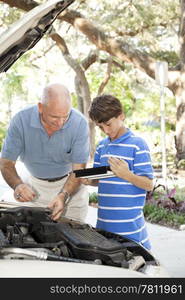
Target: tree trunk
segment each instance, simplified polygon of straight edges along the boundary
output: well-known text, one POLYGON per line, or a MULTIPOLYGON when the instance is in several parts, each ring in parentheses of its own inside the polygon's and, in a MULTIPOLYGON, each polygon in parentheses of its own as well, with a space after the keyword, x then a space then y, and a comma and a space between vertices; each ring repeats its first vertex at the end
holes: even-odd
POLYGON ((177 161, 182 160, 180 159, 185 159, 185 0, 181 0, 181 19, 179 29, 180 27, 179 33, 180 55, 180 64, 179 62, 180 70, 180 74, 179 78, 178 87, 175 93, 176 99, 177 115, 176 113, 177 118, 176 127, 176 135, 175 139, 177 154, 177 161))
MULTIPOLYGON (((56 42, 57 45, 60 49, 66 62, 68 63, 75 72, 76 74, 75 82, 76 92, 78 96, 79 104, 79 108, 80 110, 86 117, 88 120, 88 111, 91 101, 89 85, 86 78, 85 73, 83 69, 79 63, 74 59, 72 57, 70 54, 66 44, 63 38, 58 34, 54 32, 53 31, 50 35, 52 39, 56 42)), ((91 158, 93 157, 95 148, 95 131, 94 124, 89 120, 90 137, 91 149, 91 158)))

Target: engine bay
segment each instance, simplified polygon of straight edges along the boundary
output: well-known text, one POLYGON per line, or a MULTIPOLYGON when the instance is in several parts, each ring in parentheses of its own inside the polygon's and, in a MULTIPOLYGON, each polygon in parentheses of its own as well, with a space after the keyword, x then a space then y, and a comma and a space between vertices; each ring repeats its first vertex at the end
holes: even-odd
POLYGON ((157 266, 158 263, 151 253, 142 246, 131 240, 116 234, 95 228, 88 224, 83 223, 79 223, 70 219, 62 218, 60 222, 51 221, 49 209, 37 207, 19 207, 0 207, 0 259, 26 259, 60 261, 112 266, 134 270, 145 273, 147 266, 157 266))

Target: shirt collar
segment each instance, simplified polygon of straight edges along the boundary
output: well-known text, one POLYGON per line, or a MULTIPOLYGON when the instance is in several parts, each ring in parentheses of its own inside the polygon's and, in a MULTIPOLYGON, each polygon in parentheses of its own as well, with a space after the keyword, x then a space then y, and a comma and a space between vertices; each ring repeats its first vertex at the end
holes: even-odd
POLYGON ((31 126, 37 128, 43 128, 42 123, 41 125, 40 118, 38 108, 38 106, 34 106, 32 111, 31 118, 31 126))
POLYGON ((109 143, 118 143, 122 141, 127 139, 128 138, 132 135, 133 135, 133 134, 130 129, 127 128, 127 131, 122 135, 118 138, 112 141, 111 141, 109 137, 108 138, 109 143))

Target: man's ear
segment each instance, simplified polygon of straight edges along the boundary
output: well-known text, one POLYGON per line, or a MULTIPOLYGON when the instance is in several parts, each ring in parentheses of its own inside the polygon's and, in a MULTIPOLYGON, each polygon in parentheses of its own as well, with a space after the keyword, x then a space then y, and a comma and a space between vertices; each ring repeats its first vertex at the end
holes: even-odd
POLYGON ((38 109, 39 113, 42 113, 43 111, 43 104, 39 102, 38 105, 38 109))

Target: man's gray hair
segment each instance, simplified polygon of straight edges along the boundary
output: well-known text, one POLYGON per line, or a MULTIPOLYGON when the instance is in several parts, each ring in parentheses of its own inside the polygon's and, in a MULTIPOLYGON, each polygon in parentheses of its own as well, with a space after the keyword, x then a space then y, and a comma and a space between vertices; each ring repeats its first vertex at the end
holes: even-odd
POLYGON ((69 101, 70 104, 71 100, 71 99, 69 91, 64 85, 57 83, 53 84, 51 84, 47 86, 43 89, 43 93, 41 99, 42 104, 47 105, 49 101, 55 98, 63 100, 69 101))

